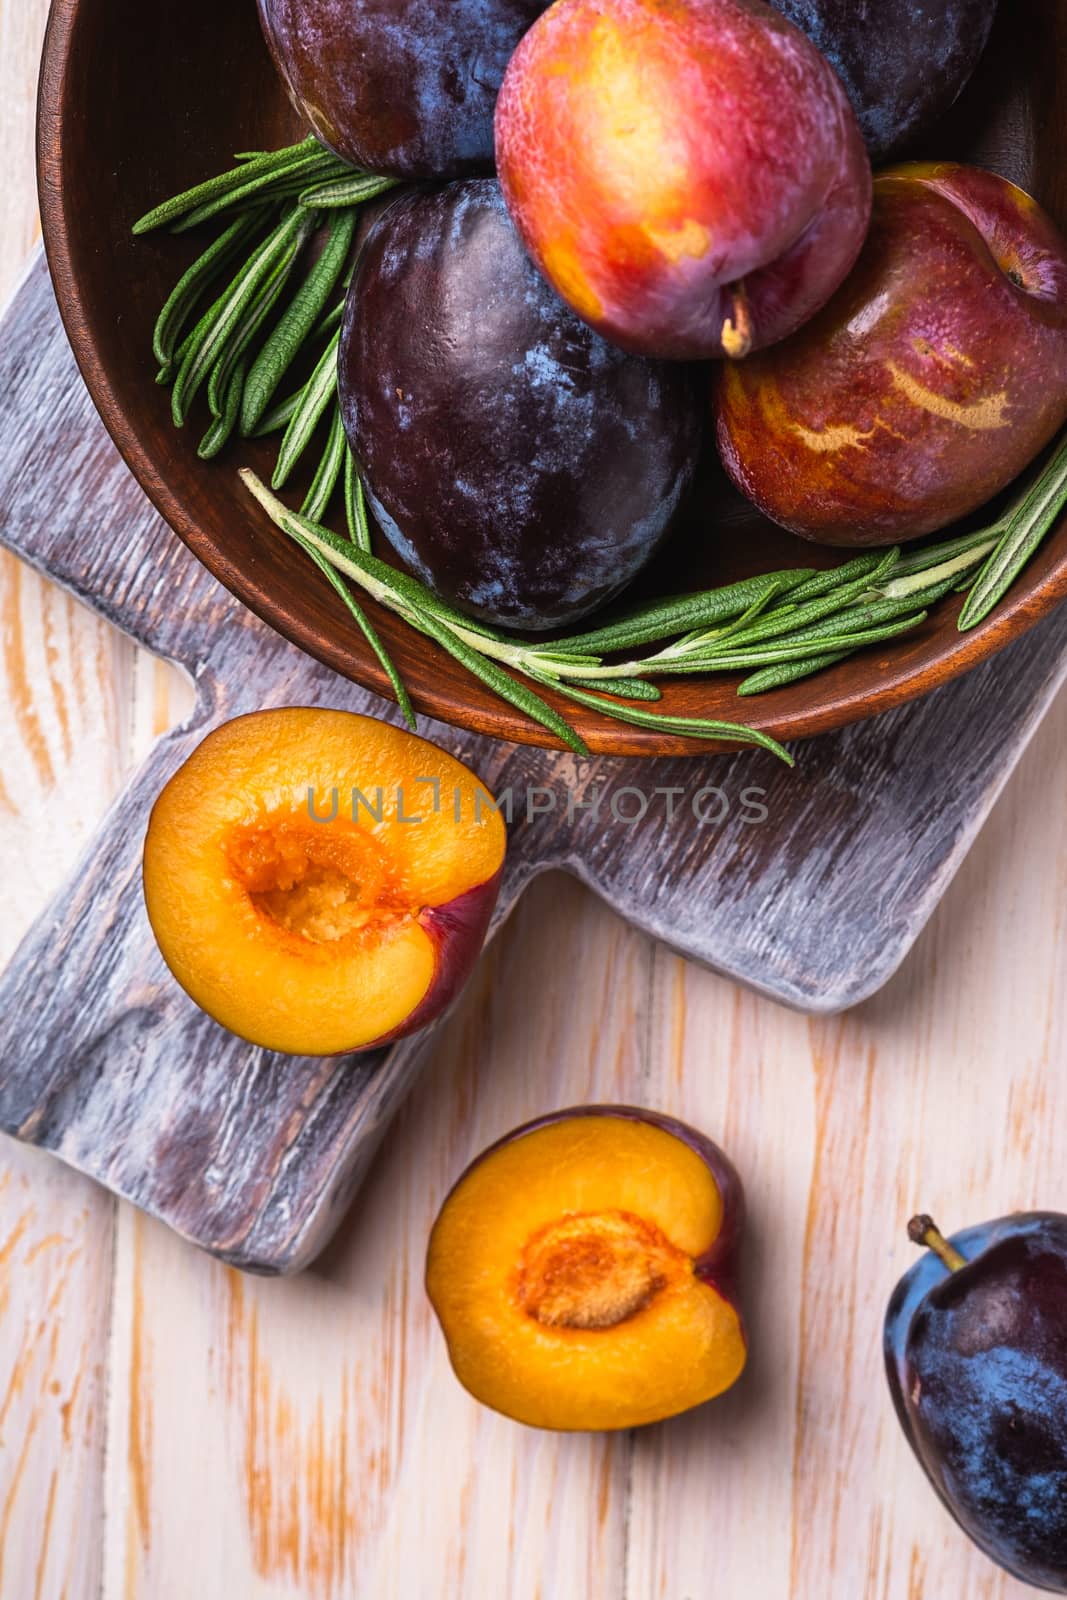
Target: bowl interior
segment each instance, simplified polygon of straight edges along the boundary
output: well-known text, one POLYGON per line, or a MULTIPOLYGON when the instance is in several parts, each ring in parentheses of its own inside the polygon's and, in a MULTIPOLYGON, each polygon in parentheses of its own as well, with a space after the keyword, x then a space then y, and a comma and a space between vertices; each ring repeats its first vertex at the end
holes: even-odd
MULTIPOLYGON (((234 150, 276 148, 303 133, 271 65, 250 0, 54 0, 41 84, 40 177, 46 241, 60 305, 80 366, 111 434, 144 488, 184 541, 230 590, 279 631, 346 676, 374 689, 385 689, 385 678, 341 603, 293 544, 274 530, 240 486, 236 468, 247 464, 269 479, 275 444, 234 442, 215 464, 197 460, 198 424, 178 433, 171 424, 168 392, 155 386, 150 333, 163 301, 203 243, 163 233, 135 240, 130 225, 156 202, 226 167, 234 150)), ((751 701, 736 698, 734 679, 683 679, 664 685, 663 712, 747 722, 789 740, 823 732, 913 698, 977 664, 1033 624, 1067 594, 1067 519, 1063 520, 992 620, 966 636, 955 629, 960 601, 941 605, 921 629, 808 680, 751 701)), ((1058 73, 1067 68, 1067 0, 1013 0, 1005 5, 982 67, 951 115, 913 154, 975 161, 1024 186, 1067 227, 1067 124, 1057 97, 1058 73)), ((833 564, 843 555, 802 544, 761 518, 710 465, 687 519, 658 559, 626 594, 626 603, 791 565, 833 564)), ((552 737, 491 694, 437 647, 373 605, 374 618, 421 712, 511 741, 552 744, 552 737)), ((690 754, 702 748, 694 742, 623 726, 560 700, 559 706, 596 750, 620 754, 690 754)), ((296 479, 285 497, 297 505, 306 484, 296 479)))

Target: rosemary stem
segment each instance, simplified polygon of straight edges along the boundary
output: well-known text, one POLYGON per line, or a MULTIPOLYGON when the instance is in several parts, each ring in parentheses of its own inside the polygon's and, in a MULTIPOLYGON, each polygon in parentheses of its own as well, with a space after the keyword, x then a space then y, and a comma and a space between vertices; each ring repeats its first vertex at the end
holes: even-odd
POLYGON ((999 528, 994 524, 991 530, 985 530, 985 536, 969 550, 963 551, 938 565, 917 571, 904 577, 892 578, 863 595, 864 602, 903 599, 963 573, 978 565, 999 543, 999 528))

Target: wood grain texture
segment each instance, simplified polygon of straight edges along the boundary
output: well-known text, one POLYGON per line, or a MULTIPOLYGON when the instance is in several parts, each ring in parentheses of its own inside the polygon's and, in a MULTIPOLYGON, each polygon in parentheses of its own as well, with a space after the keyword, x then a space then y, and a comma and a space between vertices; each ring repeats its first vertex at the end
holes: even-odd
MULTIPOLYGON (((731 1600, 1021 1600, 1032 1594, 982 1560, 937 1505, 894 1422, 877 1353, 881 1304, 911 1255, 902 1224, 920 1202, 951 1226, 1035 1202, 1062 1208, 1067 1131, 1067 828, 1067 698, 1060 696, 903 972, 848 1018, 800 1017, 656 946, 573 881, 554 875, 531 886, 433 1050, 432 1070, 400 1114, 352 1213, 313 1272, 285 1281, 243 1279, 121 1204, 113 1240, 110 1197, 40 1152, 0 1139, 0 1248, 19 1235, 0 1267, 0 1396, 22 1375, 0 1432, 2 1600, 350 1600, 696 1600, 712 1591, 731 1600), (745 1173, 752 1214, 746 1289, 754 1363, 736 1395, 676 1423, 607 1441, 537 1435, 480 1412, 454 1383, 419 1284, 427 1223, 471 1152, 535 1111, 600 1095, 643 1102, 698 1121, 728 1146, 745 1173)), ((120 774, 188 705, 168 670, 0 552, 2 570, 20 570, 23 650, 0 662, 0 772, 14 797, 34 770, 28 729, 37 728, 55 764, 55 783, 31 787, 17 810, 0 805, 0 961, 72 865, 120 774), (69 747, 52 681, 17 664, 43 658, 48 607, 60 622, 69 747)), ((0 275, 12 282, 34 227, 28 151, 35 51, 45 0, 0 3, 0 154, 17 180, 0 187, 0 275)), ((120 536, 128 524, 115 477, 100 480, 99 519, 120 536)), ((59 527, 73 547, 81 520, 59 527)))
MULTIPOLYGON (((103 1567, 103 1477, 114 1201, 98 1187, 34 1151, 5 1140, 0 1151, 0 1595, 18 1600, 49 1600, 97 1594, 103 1567)), ((12 557, 0 551, 0 964, 6 962, 43 901, 58 888, 123 777, 133 649, 128 640, 12 557), (59 797, 75 794, 81 803, 65 806, 57 826, 59 797)), ((39 236, 32 179, 36 67, 48 0, 0 4, 0 150, 6 178, 0 189, 0 301, 7 302, 39 236)))
MULTIPOLYGON (((524 1600, 677 1600, 709 1592, 774 1600, 1023 1600, 1029 1590, 995 1573, 943 1514, 898 1430, 881 1376, 879 1324, 891 1284, 912 1258, 903 1224, 920 1200, 954 1222, 1056 1197, 1065 1155, 1067 1008, 1056 980, 1064 952, 1063 788, 1067 701, 1060 702, 906 968, 879 997, 845 1018, 813 1019, 786 1011, 680 959, 622 923, 574 882, 549 877, 531 886, 436 1049, 434 1069, 400 1114, 353 1212, 322 1259, 299 1279, 242 1279, 145 1221, 141 1228, 139 1389, 116 1385, 116 1437, 152 1436, 148 1532, 131 1555, 120 1529, 109 1570, 136 1570, 135 1595, 288 1597, 471 1600, 489 1594, 524 1600), (753 1335, 752 1366, 735 1393, 676 1422, 610 1439, 534 1434, 482 1411, 457 1388, 421 1288, 422 1253, 431 1216, 471 1154, 537 1110, 594 1097, 638 1101, 694 1118, 742 1163, 752 1208, 743 1286, 753 1335), (1005 1138, 1009 1105, 1034 1142, 1005 1138), (1034 964, 1018 942, 1021 922, 1042 952, 1034 964), (1055 792, 1060 803, 1035 816, 1041 796, 1055 792), (537 1004, 543 994, 568 997, 566 1006, 537 1004)), ((132 1498, 141 1468, 135 1458, 121 1478, 132 1498)))
MULTIPOLYGON (((138 640, 182 664, 197 683, 197 702, 189 722, 162 740, 125 792, 74 878, 26 940, 0 986, 0 1127, 54 1152, 229 1262, 258 1272, 296 1272, 322 1249, 362 1180, 382 1134, 421 1069, 434 1034, 343 1062, 278 1057, 235 1040, 197 1010, 169 979, 146 925, 140 883, 140 844, 153 797, 213 722, 268 704, 333 704, 380 714, 383 707, 267 630, 197 565, 156 517, 102 433, 72 366, 42 270, 29 276, 11 314, 0 369, 0 537, 138 640), (38 484, 49 484, 49 517, 41 518, 38 484)), ((555 866, 578 875, 632 922, 686 954, 772 996, 813 1011, 836 1011, 871 994, 902 961, 1067 669, 1067 613, 1059 613, 979 671, 931 700, 802 749, 796 774, 758 752, 706 762, 596 760, 584 763, 431 725, 425 730, 475 768, 495 795, 514 794, 518 807, 495 927, 501 926, 532 877, 555 866), (697 827, 693 807, 717 824, 697 827)))

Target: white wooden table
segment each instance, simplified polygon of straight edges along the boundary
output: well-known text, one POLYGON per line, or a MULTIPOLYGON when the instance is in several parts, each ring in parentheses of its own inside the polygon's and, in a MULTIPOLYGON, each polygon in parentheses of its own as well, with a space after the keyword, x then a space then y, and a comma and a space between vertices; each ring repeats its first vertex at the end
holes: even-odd
MULTIPOLYGON (((251 1600, 298 1596, 398 1600, 891 1600, 1003 1600, 1028 1594, 977 1555, 936 1504, 898 1431, 881 1372, 880 1327, 885 1298, 912 1255, 903 1224, 921 1206, 951 1229, 1020 1206, 1067 1208, 1067 696, 1052 712, 944 905, 900 976, 879 998, 843 1019, 813 1022, 756 999, 652 946, 567 880, 540 881, 489 955, 333 1250, 314 1273, 289 1282, 243 1281, 45 1157, 0 1140, 0 1600, 251 1600), (667 1426, 607 1438, 539 1436, 478 1409, 455 1384, 420 1284, 427 1229, 446 1188, 476 1149, 517 1122, 549 1107, 601 1099, 645 1102, 689 1119, 725 1144, 746 1177, 753 1219, 747 1252, 753 1360, 742 1386, 720 1403, 667 1426)), ((6 557, 0 573, 0 964, 66 871, 123 776, 187 702, 183 683, 6 557)), ((11 289, 37 236, 32 171, 33 84, 48 0, 11 0, 0 7, 0 292, 11 289)))

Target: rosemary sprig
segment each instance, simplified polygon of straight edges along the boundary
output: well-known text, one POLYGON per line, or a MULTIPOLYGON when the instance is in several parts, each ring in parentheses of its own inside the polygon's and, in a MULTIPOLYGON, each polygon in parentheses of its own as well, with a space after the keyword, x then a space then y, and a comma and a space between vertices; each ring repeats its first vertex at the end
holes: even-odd
POLYGON ((958 620, 959 631, 968 631, 984 620, 1003 597, 1054 526, 1067 503, 1067 436, 1063 436, 1043 468, 1034 474, 1001 521, 1002 535, 976 579, 958 620))
POLYGON ((351 169, 324 149, 312 136, 298 145, 242 161, 228 172, 211 179, 169 200, 140 219, 133 227, 134 235, 142 235, 168 225, 180 232, 198 225, 223 211, 279 198, 279 192, 296 176, 303 187, 330 178, 351 177, 351 169))
POLYGON ((205 388, 212 421, 198 451, 206 460, 217 456, 236 432, 255 438, 282 433, 272 486, 282 488, 318 438, 318 463, 300 513, 289 510, 251 474, 242 474, 255 496, 339 593, 380 663, 410 724, 415 714, 398 672, 350 587, 353 583, 442 647, 490 689, 584 755, 584 741, 539 691, 547 690, 613 719, 675 735, 761 745, 787 761, 788 754, 769 736, 731 722, 668 715, 657 709, 657 678, 744 672, 736 693, 745 698, 785 687, 922 625, 933 605, 953 591, 969 591, 957 624, 964 632, 988 618, 1067 506, 1067 434, 999 516, 985 527, 912 550, 868 551, 826 570, 790 569, 639 606, 602 625, 551 641, 530 644, 465 617, 411 577, 374 558, 365 494, 338 406, 337 353, 354 258, 357 208, 394 186, 394 180, 351 169, 311 138, 281 151, 239 153, 232 169, 160 205, 134 226, 138 234, 166 226, 181 233, 213 220, 223 229, 180 279, 158 318, 153 341, 160 383, 171 386, 175 423, 182 427, 205 388), (322 524, 343 491, 347 541, 322 524), (320 230, 323 248, 300 278, 298 268, 320 230), (301 366, 305 375, 284 398, 277 398, 287 378, 301 366))
POLYGON ((275 526, 362 587, 374 599, 441 644, 447 652, 496 693, 546 728, 578 755, 589 755, 583 739, 547 702, 502 669, 505 664, 538 683, 619 720, 688 737, 715 738, 762 746, 792 766, 792 756, 772 737, 744 726, 707 719, 681 718, 636 709, 579 687, 586 664, 567 676, 579 681, 562 683, 557 676, 566 665, 547 650, 509 639, 495 629, 474 629, 469 620, 413 578, 349 544, 329 530, 290 510, 247 468, 239 474, 247 489, 267 512, 275 526))
POLYGON ((318 209, 349 208, 376 197, 397 186, 398 180, 365 173, 356 173, 348 169, 345 176, 331 178, 302 191, 298 197, 301 205, 318 209))
POLYGON ((330 503, 345 468, 346 458, 352 459, 347 443, 340 406, 335 404, 333 418, 325 450, 307 496, 301 508, 301 514, 313 522, 320 522, 330 503))
POLYGON ((257 210, 243 213, 186 272, 165 304, 155 326, 153 346, 156 358, 162 368, 169 368, 176 348, 187 329, 190 318, 206 292, 237 257, 242 247, 248 243, 263 215, 257 210))
POLYGON ((321 255, 258 355, 247 380, 241 407, 241 431, 247 438, 259 426, 282 382, 309 336, 317 326, 350 256, 356 222, 356 212, 350 209, 336 214, 330 225, 328 237, 321 255))

